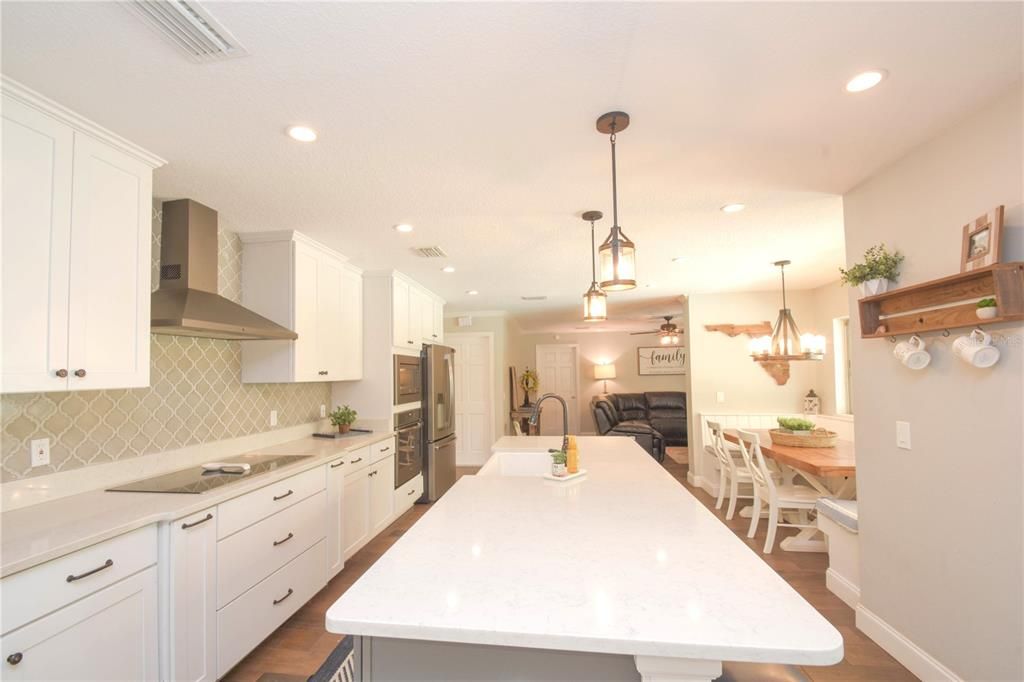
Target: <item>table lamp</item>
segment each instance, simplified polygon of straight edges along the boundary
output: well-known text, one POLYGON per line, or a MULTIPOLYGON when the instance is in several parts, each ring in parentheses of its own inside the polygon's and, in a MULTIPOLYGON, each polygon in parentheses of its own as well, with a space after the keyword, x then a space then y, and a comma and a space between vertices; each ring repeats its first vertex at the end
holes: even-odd
POLYGON ((599 364, 594 366, 594 375, 595 379, 604 379, 604 393, 607 393, 607 379, 616 379, 616 372, 614 364, 599 364))

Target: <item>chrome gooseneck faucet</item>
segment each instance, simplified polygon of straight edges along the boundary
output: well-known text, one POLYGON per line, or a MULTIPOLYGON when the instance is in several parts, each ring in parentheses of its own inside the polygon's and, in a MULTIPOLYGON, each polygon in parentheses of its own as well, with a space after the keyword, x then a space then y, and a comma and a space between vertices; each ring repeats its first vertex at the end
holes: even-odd
POLYGON ((539 423, 541 403, 550 398, 558 400, 561 404, 562 408, 563 422, 563 437, 561 450, 564 452, 568 450, 568 409, 566 401, 560 395, 552 393, 546 393, 539 398, 535 404, 533 411, 529 419, 530 426, 535 426, 539 423))

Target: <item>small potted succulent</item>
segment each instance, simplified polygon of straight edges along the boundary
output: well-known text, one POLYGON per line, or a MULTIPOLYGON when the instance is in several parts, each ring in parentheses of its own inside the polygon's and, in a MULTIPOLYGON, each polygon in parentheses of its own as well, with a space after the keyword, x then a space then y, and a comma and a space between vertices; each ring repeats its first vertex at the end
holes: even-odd
POLYGON ((777 420, 781 430, 786 433, 790 433, 798 435, 810 435, 815 428, 815 424, 807 419, 792 417, 779 417, 777 420))
POLYGON ((997 303, 995 298, 985 298, 977 302, 976 315, 979 319, 988 320, 996 318, 998 315, 998 310, 997 303))
POLYGON ((337 426, 339 433, 347 433, 357 418, 357 412, 348 405, 345 405, 337 408, 329 414, 329 418, 332 425, 337 426))
POLYGON ((561 450, 551 451, 552 465, 552 475, 558 477, 563 477, 567 475, 567 453, 561 450))
POLYGON ((863 296, 871 296, 886 292, 888 288, 889 282, 895 282, 899 275, 899 268, 904 259, 903 255, 897 251, 889 252, 884 243, 870 247, 864 254, 864 262, 852 265, 849 269, 839 268, 842 282, 850 286, 859 285, 863 296))

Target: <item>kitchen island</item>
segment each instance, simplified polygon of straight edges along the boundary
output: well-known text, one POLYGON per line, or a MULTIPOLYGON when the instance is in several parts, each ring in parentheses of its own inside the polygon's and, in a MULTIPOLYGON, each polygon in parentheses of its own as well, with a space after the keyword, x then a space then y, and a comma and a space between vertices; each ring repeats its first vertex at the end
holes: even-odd
POLYGON ((516 451, 502 450, 501 441, 477 476, 465 476, 326 612, 327 630, 357 636, 357 665, 363 682, 409 680, 712 680, 720 675, 722 660, 827 665, 841 661, 844 642, 836 629, 630 438, 582 437, 578 439, 584 477, 567 483, 542 479, 550 438, 515 438, 516 451))

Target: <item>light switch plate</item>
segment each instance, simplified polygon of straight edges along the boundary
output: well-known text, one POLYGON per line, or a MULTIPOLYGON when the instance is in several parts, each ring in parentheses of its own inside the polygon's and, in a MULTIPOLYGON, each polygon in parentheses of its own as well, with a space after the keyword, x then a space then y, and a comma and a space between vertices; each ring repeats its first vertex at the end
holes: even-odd
POLYGON ((42 439, 35 439, 30 442, 31 462, 31 467, 45 466, 50 464, 50 442, 47 437, 42 439))
POLYGON ((270 426, 277 426, 278 422, 278 414, 277 410, 272 410, 270 413, 270 426))
POLYGON ((896 421, 896 443, 897 447, 902 449, 911 450, 911 431, 909 422, 901 421, 896 421))
POLYGON ((725 394, 726 393, 722 391, 718 391, 716 395, 716 399, 718 403, 724 403, 726 399, 725 394))

